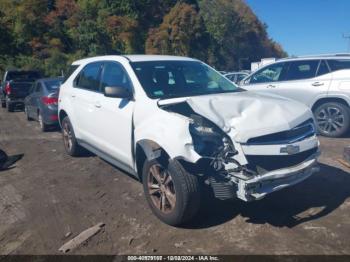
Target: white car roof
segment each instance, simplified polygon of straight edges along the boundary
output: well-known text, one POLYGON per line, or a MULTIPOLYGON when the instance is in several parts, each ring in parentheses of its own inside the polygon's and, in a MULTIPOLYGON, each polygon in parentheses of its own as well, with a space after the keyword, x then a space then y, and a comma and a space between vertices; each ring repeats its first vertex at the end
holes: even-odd
POLYGON ((310 60, 346 60, 350 60, 350 55, 345 54, 333 55, 329 55, 325 54, 327 55, 317 55, 311 56, 313 55, 308 56, 290 57, 278 59, 276 62, 291 61, 310 60))
POLYGON ((187 57, 178 56, 158 55, 108 55, 104 56, 100 56, 82 59, 73 62, 72 65, 79 65, 83 63, 95 62, 104 60, 108 60, 119 59, 122 57, 129 60, 131 62, 136 62, 157 61, 164 61, 168 60, 175 61, 198 61, 198 60, 187 57))

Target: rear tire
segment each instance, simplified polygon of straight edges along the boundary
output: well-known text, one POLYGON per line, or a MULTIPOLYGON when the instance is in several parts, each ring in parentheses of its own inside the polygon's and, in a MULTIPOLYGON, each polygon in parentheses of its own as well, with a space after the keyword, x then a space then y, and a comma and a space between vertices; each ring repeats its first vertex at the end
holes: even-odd
POLYGON ((150 161, 146 160, 143 167, 143 185, 146 199, 152 211, 160 220, 169 225, 176 226, 189 222, 198 212, 200 205, 200 185, 197 177, 187 172, 178 160, 163 160, 159 159, 155 159, 150 161))
POLYGON ((8 102, 9 101, 6 101, 6 105, 8 113, 9 112, 14 112, 14 105, 13 104, 8 102))
POLYGON ((349 129, 350 125, 350 112, 348 107, 340 103, 334 102, 329 102, 319 105, 314 112, 317 128, 320 134, 327 137, 340 137, 346 134, 349 129))
POLYGON ((24 111, 27 121, 31 121, 34 120, 30 117, 26 106, 24 106, 24 111))
POLYGON ((38 115, 38 120, 40 127, 41 131, 43 132, 47 132, 49 129, 49 125, 45 124, 45 123, 41 114, 39 110, 38 115))
POLYGON ((64 145, 66 151, 68 155, 73 156, 79 156, 82 154, 83 150, 83 149, 78 143, 76 139, 74 131, 68 116, 66 116, 62 121, 62 133, 64 145))
POLYGON ((2 108, 6 108, 6 101, 1 101, 1 106, 2 108))

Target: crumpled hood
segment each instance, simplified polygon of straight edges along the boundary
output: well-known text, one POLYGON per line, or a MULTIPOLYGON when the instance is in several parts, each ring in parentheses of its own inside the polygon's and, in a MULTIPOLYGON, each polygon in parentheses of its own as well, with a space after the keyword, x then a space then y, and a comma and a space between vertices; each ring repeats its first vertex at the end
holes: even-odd
MULTIPOLYGON (((242 92, 191 97, 180 99, 186 101, 194 111, 213 122, 237 142, 242 143, 246 142, 251 138, 288 130, 293 128, 305 121, 313 117, 311 110, 304 105, 298 102, 289 99, 274 95, 249 92, 242 92)), ((169 104, 170 101, 166 102, 163 99, 162 103, 169 104)))

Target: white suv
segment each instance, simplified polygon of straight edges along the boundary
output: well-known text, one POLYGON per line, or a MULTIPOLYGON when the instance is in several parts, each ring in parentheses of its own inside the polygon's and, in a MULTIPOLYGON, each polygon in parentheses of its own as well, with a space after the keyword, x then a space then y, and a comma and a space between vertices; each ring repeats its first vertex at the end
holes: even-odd
POLYGON ((326 56, 303 57, 282 59, 255 72, 241 82, 242 89, 253 90, 271 93, 290 98, 298 101, 310 107, 314 113, 318 129, 321 135, 332 137, 339 137, 345 134, 348 130, 350 126, 350 114, 349 110, 350 100, 350 55, 330 55, 326 56))
POLYGON ((134 175, 142 181, 146 198, 154 214, 163 221, 172 225, 178 225, 188 221, 197 213, 201 199, 201 185, 207 184, 212 187, 215 197, 223 200, 237 197, 245 201, 257 200, 274 191, 299 183, 318 170, 317 161, 319 143, 316 136, 312 113, 306 106, 288 99, 267 95, 261 95, 242 90, 219 73, 200 61, 184 57, 131 55, 129 56, 107 56, 84 59, 73 63, 71 73, 61 87, 59 98, 59 118, 62 129, 64 145, 67 153, 73 156, 78 155, 83 147, 118 167, 134 175))

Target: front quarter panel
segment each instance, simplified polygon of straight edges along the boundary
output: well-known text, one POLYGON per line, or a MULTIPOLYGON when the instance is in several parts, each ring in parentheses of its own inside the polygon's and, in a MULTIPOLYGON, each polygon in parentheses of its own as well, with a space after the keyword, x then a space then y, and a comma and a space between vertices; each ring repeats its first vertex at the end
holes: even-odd
POLYGON ((170 158, 181 158, 193 163, 195 163, 200 157, 194 150, 192 144, 192 138, 189 131, 189 120, 185 117, 174 113, 170 113, 162 110, 158 107, 155 101, 145 103, 137 103, 135 108, 134 121, 135 128, 134 131, 136 144, 141 141, 147 140, 152 141, 159 145, 168 154, 170 158))

